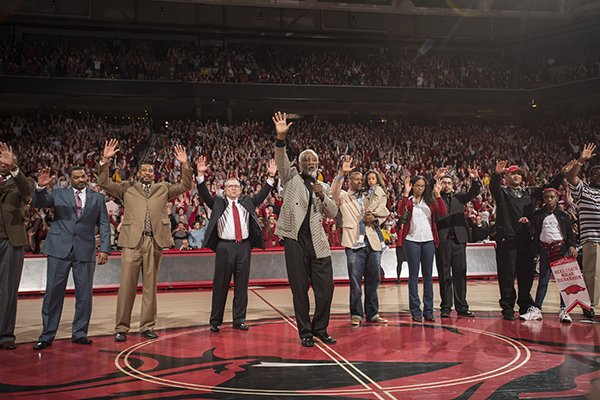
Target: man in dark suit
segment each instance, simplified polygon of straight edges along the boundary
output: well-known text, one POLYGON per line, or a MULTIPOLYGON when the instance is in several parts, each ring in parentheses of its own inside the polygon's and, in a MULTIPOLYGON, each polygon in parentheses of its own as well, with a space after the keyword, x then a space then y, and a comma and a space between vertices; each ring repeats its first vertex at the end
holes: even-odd
POLYGON ((438 272, 441 303, 441 318, 449 318, 453 303, 459 316, 474 317, 474 313, 470 311, 466 298, 466 244, 469 240, 467 225, 464 213, 464 206, 479 194, 482 188, 476 169, 469 169, 469 175, 472 181, 470 189, 467 193, 463 192, 454 192, 452 176, 446 175, 441 178, 441 195, 446 205, 448 214, 437 221, 437 226, 440 243, 436 251, 436 264, 438 272))
POLYGON ((22 273, 24 257, 24 245, 28 242, 24 224, 24 210, 27 199, 31 196, 34 186, 33 180, 27 178, 18 168, 12 148, 0 142, 0 350, 12 350, 16 348, 14 331, 15 327, 17 306, 17 295, 22 273))
POLYGON ((92 309, 92 299, 93 279, 96 262, 101 265, 107 263, 110 250, 110 229, 104 195, 87 188, 88 177, 83 167, 75 166, 69 170, 71 188, 56 188, 49 192, 46 187, 53 181, 48 168, 41 171, 38 177, 38 185, 33 197, 33 206, 39 208, 53 208, 54 219, 50 227, 43 250, 47 257, 47 283, 42 308, 43 331, 33 349, 40 350, 47 348, 53 343, 60 321, 69 272, 72 268, 75 288, 76 305, 71 338, 73 343, 87 345, 93 343, 87 336, 92 309), (100 235, 100 249, 96 254, 95 228, 98 227, 100 235))
POLYGON ((233 319, 233 328, 244 331, 250 328, 245 324, 248 299, 247 294, 251 260, 251 249, 255 247, 264 249, 264 239, 255 210, 268 196, 273 187, 275 174, 277 170, 273 159, 269 162, 267 183, 254 197, 242 196, 240 182, 234 178, 226 180, 224 186, 224 197, 213 197, 206 186, 205 175, 208 167, 205 156, 200 156, 197 165, 198 174, 197 178, 199 195, 212 212, 205 234, 204 247, 210 248, 216 253, 214 274, 212 288, 212 303, 210 321, 210 331, 218 332, 223 321, 224 311, 231 279, 233 274, 234 282, 233 319))

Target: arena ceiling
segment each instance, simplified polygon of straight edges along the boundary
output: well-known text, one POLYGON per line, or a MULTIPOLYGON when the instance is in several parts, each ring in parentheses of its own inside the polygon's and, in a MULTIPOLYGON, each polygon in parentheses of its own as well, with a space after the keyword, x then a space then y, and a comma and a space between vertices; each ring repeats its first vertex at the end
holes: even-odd
POLYGON ((264 36, 324 38, 354 36, 378 38, 419 39, 426 38, 456 41, 473 41, 503 43, 518 40, 552 36, 575 30, 598 30, 600 25, 600 1, 587 0, 329 0, 4 0, 0 2, 0 21, 28 23, 43 21, 66 28, 79 25, 115 28, 122 30, 143 29, 159 32, 166 31, 197 34, 204 32, 222 33, 235 32, 242 34, 250 32, 264 36))

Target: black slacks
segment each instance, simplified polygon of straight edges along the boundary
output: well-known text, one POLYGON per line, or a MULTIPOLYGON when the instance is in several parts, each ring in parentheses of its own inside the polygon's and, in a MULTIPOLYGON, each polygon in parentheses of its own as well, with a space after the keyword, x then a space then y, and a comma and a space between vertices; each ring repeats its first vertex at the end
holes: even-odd
POLYGON ((453 308, 453 302, 457 312, 462 312, 467 311, 469 307, 466 298, 467 283, 466 280, 466 244, 462 243, 458 243, 453 239, 447 238, 441 239, 436 254, 436 265, 438 273, 441 303, 439 308, 449 310, 453 308))
POLYGON ((528 239, 510 238, 498 238, 497 243, 496 256, 500 294, 500 298, 499 303, 503 311, 513 312, 515 300, 519 306, 519 314, 525 314, 529 307, 535 305, 530 292, 533 284, 535 268, 533 260, 533 256, 530 248, 531 243, 528 239), (518 291, 518 298, 515 291, 514 284, 515 275, 517 279, 518 291))
POLYGON ((303 338, 326 332, 329 322, 334 286, 332 265, 330 256, 322 258, 307 257, 307 252, 298 241, 286 238, 284 242, 284 247, 287 273, 290 287, 292 292, 295 315, 300 337, 303 338), (308 292, 311 283, 313 288, 315 299, 315 310, 312 322, 309 315, 310 307, 308 292))
POLYGON ((245 240, 239 243, 232 241, 219 240, 216 247, 215 268, 212 287, 212 303, 210 321, 210 325, 221 325, 223 321, 225 307, 232 275, 234 280, 233 317, 233 324, 245 323, 248 300, 248 284, 250 272, 251 256, 251 246, 249 240, 245 240))

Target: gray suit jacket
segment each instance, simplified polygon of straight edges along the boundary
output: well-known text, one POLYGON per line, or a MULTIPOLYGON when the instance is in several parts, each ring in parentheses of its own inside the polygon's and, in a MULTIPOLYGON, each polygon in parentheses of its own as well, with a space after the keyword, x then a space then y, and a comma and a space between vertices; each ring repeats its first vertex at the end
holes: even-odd
POLYGON ((45 189, 34 191, 33 200, 33 206, 39 208, 52 208, 54 212, 54 220, 51 225, 44 246, 44 253, 53 257, 62 258, 68 257, 72 249, 75 260, 91 262, 95 260, 96 251, 95 230, 97 225, 100 233, 100 252, 110 253, 110 228, 104 195, 87 188, 85 189, 86 200, 82 215, 77 219, 76 212, 75 199, 73 189, 69 188, 56 188, 49 192, 45 189))
MULTIPOLYGON (((275 147, 275 160, 280 178, 284 189, 284 197, 275 232, 280 237, 298 240, 298 234, 308 210, 309 198, 309 193, 302 178, 295 167, 291 167, 285 147, 275 147)), ((313 244, 317 258, 323 258, 331 255, 328 239, 322 224, 323 214, 330 218, 335 218, 339 209, 329 195, 329 188, 327 184, 322 183, 326 194, 323 201, 313 194, 309 221, 313 244)))

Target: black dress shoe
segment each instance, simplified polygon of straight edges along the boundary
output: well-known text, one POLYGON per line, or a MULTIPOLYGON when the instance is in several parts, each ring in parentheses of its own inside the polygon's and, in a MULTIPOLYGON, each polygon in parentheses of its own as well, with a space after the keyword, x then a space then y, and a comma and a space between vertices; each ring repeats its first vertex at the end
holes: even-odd
POLYGON ((72 339, 72 343, 84 345, 90 345, 94 342, 86 337, 81 337, 77 339, 72 339))
POLYGON ((141 332, 141 335, 145 337, 145 338, 152 339, 156 339, 159 337, 154 331, 150 330, 145 330, 147 331, 141 332))
POLYGON ((7 341, 0 343, 0 350, 15 350, 16 348, 14 341, 7 341))
POLYGON ((459 316, 473 318, 475 317, 475 315, 472 311, 468 310, 464 310, 466 311, 461 311, 457 313, 459 316))
POLYGON ((334 344, 338 341, 336 339, 331 336, 326 332, 322 332, 320 333, 316 333, 315 336, 319 338, 323 343, 330 344, 334 344))
POLYGON ((117 342, 123 342, 127 340, 127 338, 126 333, 116 333, 114 337, 114 341, 117 342))
POLYGON ((210 331, 213 332, 219 332, 220 330, 220 326, 217 324, 211 324, 210 327, 210 331))
POLYGON ((502 313, 504 321, 505 320, 512 321, 516 321, 515 320, 514 312, 511 310, 504 310, 502 313))
POLYGON ((424 317, 425 321, 430 322, 435 322, 435 319, 433 315, 427 315, 424 317))
POLYGON ((420 316, 412 316, 412 321, 417 322, 422 322, 422 317, 420 316))
POLYGON ((442 309, 440 313, 440 317, 443 318, 449 318, 450 316, 451 311, 448 309, 442 309))
POLYGON ((51 346, 51 343, 44 341, 39 340, 33 347, 33 350, 42 350, 47 348, 51 346))
POLYGON ((234 323, 233 325, 233 329, 245 331, 249 330, 249 326, 247 324, 243 323, 234 323))
POLYGON ((301 338, 301 345, 304 347, 313 347, 314 345, 314 341, 312 337, 305 337, 301 338))

